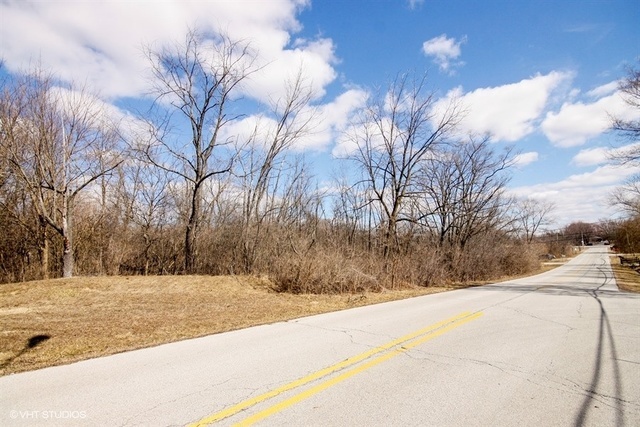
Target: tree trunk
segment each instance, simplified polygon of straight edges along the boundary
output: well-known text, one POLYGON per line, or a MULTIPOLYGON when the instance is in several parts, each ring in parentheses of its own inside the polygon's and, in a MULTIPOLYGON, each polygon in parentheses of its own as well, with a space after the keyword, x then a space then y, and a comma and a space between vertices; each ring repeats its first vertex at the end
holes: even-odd
POLYGON ((387 229, 385 230, 384 241, 383 253, 384 265, 384 269, 385 273, 389 273, 389 268, 391 260, 395 254, 396 247, 395 243, 396 233, 396 225, 397 221, 395 216, 390 216, 388 223, 387 229))
POLYGON ((63 213, 62 223, 63 251, 63 278, 69 278, 73 276, 74 264, 73 242, 70 210, 68 206, 67 207, 66 212, 63 213))
POLYGON ((197 238, 199 222, 201 213, 200 186, 196 184, 193 191, 192 196, 190 214, 186 230, 185 239, 185 274, 194 274, 197 260, 197 238))
POLYGON ((47 229, 48 226, 44 217, 40 215, 39 218, 39 224, 41 233, 40 238, 39 252, 41 267, 41 276, 43 280, 49 279, 49 243, 47 229))
POLYGON ((187 225, 185 239, 185 265, 184 269, 186 274, 192 274, 193 272, 195 260, 194 248, 195 244, 195 227, 194 212, 192 207, 192 210, 189 221, 187 225))

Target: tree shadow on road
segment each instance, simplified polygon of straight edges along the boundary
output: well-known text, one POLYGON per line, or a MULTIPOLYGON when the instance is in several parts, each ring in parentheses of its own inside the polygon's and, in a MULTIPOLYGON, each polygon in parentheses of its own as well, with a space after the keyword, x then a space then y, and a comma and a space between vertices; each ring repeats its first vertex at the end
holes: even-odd
POLYGON ((588 415, 596 403, 601 403, 604 399, 613 401, 616 417, 614 425, 619 426, 624 426, 623 386, 614 336, 606 309, 603 300, 615 298, 640 299, 640 294, 622 292, 611 286, 613 277, 609 269, 597 268, 597 272, 588 276, 584 274, 563 274, 563 278, 572 277, 579 279, 586 279, 594 284, 583 284, 576 280, 576 284, 569 284, 554 283, 550 277, 549 284, 543 284, 539 281, 522 279, 516 281, 493 284, 469 289, 467 290, 480 292, 493 291, 513 292, 516 296, 512 299, 534 292, 548 295, 590 297, 599 305, 599 324, 596 342, 592 376, 589 383, 584 390, 584 397, 575 417, 574 426, 578 427, 589 424, 588 415), (598 390, 607 360, 606 356, 607 350, 610 355, 609 360, 613 383, 613 396, 598 390))
MULTIPOLYGON (((603 357, 606 350, 605 340, 608 338, 610 355, 610 359, 614 384, 614 396, 612 396, 615 403, 616 422, 615 426, 624 426, 624 409, 622 403, 622 381, 614 337, 606 310, 600 298, 599 288, 588 293, 595 299, 599 306, 600 313, 598 334, 592 379, 587 390, 584 398, 576 417, 574 425, 580 427, 584 425, 589 411, 593 406, 592 401, 597 400, 600 395, 598 388, 602 374, 603 362, 603 357)), ((604 272, 606 278, 603 286, 610 280, 604 272)))

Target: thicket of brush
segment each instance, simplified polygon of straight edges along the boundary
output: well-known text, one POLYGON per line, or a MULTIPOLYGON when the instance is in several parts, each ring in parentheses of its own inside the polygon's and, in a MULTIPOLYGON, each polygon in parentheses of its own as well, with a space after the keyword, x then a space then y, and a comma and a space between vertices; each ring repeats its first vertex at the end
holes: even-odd
MULTIPOLYGON (((463 248, 446 245, 440 246, 436 238, 428 234, 398 236, 405 243, 385 258, 383 251, 384 233, 376 229, 350 231, 335 221, 311 218, 288 225, 264 224, 256 240, 243 240, 242 221, 232 221, 216 226, 203 227, 198 244, 198 260, 191 274, 252 274, 268 276, 278 291, 300 293, 337 293, 381 290, 406 286, 437 286, 453 282, 480 281, 529 272, 538 267, 540 254, 546 251, 544 245, 523 243, 520 239, 495 230, 476 236, 463 248)), ((129 219, 114 204, 102 212, 80 204, 75 215, 75 275, 153 275, 184 274, 184 226, 169 224, 146 228, 129 219)), ((35 218, 24 217, 19 221, 4 212, 3 216, 4 232, 0 235, 1 279, 6 282, 40 279, 44 274, 42 270, 43 250, 47 251, 48 277, 60 277, 62 269, 61 237, 47 234, 48 244, 42 245, 38 235, 27 232, 39 228, 35 218)))
MULTIPOLYGON (((272 99, 269 105, 244 99, 243 81, 252 75, 256 52, 247 45, 224 36, 189 32, 183 42, 157 50, 147 50, 154 98, 147 113, 121 112, 83 87, 74 87, 39 69, 4 76, 0 96, 0 281, 9 282, 73 275, 267 274, 279 291, 332 293, 486 280, 533 271, 544 253, 565 254, 567 245, 584 242, 585 230, 569 230, 538 238, 539 230, 548 224, 553 205, 537 199, 515 200, 508 195, 507 184, 517 154, 509 148, 499 151, 489 137, 464 136, 459 126, 466 109, 454 99, 438 100, 423 74, 400 74, 378 93, 361 93, 362 102, 337 129, 323 127, 323 110, 314 106, 318 95, 300 70, 285 81, 281 99, 272 99), (333 139, 335 168, 343 173, 330 184, 313 178, 302 149, 322 132, 333 139)), ((638 246, 635 217, 606 232, 631 249, 638 246)))

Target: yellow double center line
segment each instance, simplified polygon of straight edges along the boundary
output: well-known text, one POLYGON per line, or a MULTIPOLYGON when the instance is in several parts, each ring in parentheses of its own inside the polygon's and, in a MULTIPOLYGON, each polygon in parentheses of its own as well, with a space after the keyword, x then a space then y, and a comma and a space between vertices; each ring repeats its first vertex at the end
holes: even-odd
POLYGON ((191 427, 204 426, 219 421, 264 401, 359 363, 381 353, 384 353, 364 363, 316 385, 268 408, 255 414, 239 423, 238 425, 250 425, 320 392, 342 381, 396 356, 464 324, 482 316, 481 312, 472 313, 464 312, 458 315, 429 326, 352 357, 253 398, 248 399, 196 422, 190 425, 191 427))

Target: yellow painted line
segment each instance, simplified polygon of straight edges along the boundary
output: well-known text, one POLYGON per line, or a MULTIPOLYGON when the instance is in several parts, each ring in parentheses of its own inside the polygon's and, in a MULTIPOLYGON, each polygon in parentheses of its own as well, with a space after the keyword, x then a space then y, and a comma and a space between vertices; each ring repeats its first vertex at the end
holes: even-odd
POLYGON ((379 356, 372 360, 356 367, 300 393, 257 413, 234 425, 235 426, 249 426, 257 422, 275 414, 332 386, 368 369, 392 358, 441 335, 466 323, 476 319, 482 316, 482 311, 474 314, 447 325, 398 348, 392 351, 379 356))
POLYGON ((236 414, 241 411, 283 393, 299 387, 360 362, 384 351, 428 333, 471 316, 470 312, 464 312, 455 316, 429 326, 399 338, 381 346, 372 349, 315 372, 311 374, 255 397, 244 401, 209 416, 189 425, 189 427, 202 427, 221 420, 236 414))

